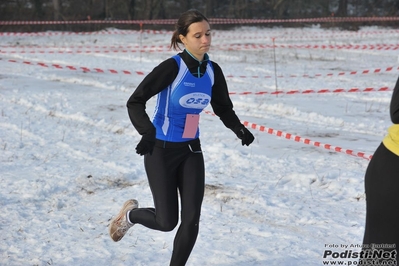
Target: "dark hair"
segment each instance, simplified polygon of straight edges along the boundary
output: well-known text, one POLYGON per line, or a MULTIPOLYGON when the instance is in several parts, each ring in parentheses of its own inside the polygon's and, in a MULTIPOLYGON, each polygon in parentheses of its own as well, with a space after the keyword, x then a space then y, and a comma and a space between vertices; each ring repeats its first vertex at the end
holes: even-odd
POLYGON ((179 36, 180 34, 184 36, 186 36, 188 32, 188 29, 190 25, 197 22, 206 21, 209 23, 208 19, 201 13, 198 10, 192 9, 189 10, 181 14, 176 24, 175 25, 175 31, 174 31, 171 39, 171 43, 170 47, 174 49, 175 50, 180 50, 179 43, 182 43, 179 36))

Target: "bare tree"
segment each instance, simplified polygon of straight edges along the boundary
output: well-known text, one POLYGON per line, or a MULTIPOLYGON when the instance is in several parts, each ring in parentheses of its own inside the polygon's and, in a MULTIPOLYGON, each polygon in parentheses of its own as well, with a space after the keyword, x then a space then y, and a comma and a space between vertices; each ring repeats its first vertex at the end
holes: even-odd
POLYGON ((60 4, 59 0, 53 0, 54 16, 54 20, 56 21, 60 20, 60 4))
POLYGON ((179 3, 181 7, 182 11, 180 12, 183 12, 189 9, 191 5, 191 1, 189 0, 182 0, 184 1, 180 1, 179 3))
POLYGON ((347 16, 348 2, 348 0, 339 0, 339 4, 338 9, 336 13, 336 16, 343 17, 347 16))
POLYGON ((214 16, 213 15, 214 3, 215 1, 210 0, 206 0, 205 3, 205 10, 204 15, 208 17, 214 16))
POLYGON ((34 16, 38 18, 39 19, 40 19, 44 18, 45 14, 43 8, 43 4, 42 0, 34 0, 34 16))
POLYGON ((135 14, 136 0, 130 0, 129 4, 129 8, 128 9, 129 11, 128 16, 129 14, 129 19, 135 19, 135 14))
POLYGON ((276 18, 282 18, 286 15, 288 8, 289 10, 290 4, 288 0, 276 0, 275 2, 274 0, 273 10, 276 18))
POLYGON ((230 2, 228 10, 228 17, 245 18, 247 18, 248 2, 247 0, 235 0, 230 2))
POLYGON ((109 9, 108 0, 104 0, 104 14, 106 19, 110 18, 110 13, 109 9))

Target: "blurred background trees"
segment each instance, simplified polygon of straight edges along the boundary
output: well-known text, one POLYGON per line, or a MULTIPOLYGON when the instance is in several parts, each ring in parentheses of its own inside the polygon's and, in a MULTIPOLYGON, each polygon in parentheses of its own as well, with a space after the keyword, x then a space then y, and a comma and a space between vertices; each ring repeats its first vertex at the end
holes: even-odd
POLYGON ((307 18, 338 16, 369 17, 394 16, 399 16, 399 0, 229 0, 182 0, 178 1, 166 0, 0 0, 0 20, 7 21, 32 20, 118 20, 140 20, 163 19, 175 19, 183 12, 191 8, 196 8, 210 18, 270 19, 284 19, 307 18))

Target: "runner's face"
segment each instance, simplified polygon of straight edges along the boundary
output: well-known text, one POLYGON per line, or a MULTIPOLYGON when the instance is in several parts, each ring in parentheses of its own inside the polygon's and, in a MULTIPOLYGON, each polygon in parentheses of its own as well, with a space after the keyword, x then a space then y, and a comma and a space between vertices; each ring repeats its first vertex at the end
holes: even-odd
POLYGON ((186 50, 187 50, 200 61, 202 61, 204 57, 204 54, 208 52, 210 48, 211 42, 211 37, 210 26, 208 22, 204 20, 204 21, 194 23, 189 26, 187 36, 180 35, 181 40, 185 46, 186 50))

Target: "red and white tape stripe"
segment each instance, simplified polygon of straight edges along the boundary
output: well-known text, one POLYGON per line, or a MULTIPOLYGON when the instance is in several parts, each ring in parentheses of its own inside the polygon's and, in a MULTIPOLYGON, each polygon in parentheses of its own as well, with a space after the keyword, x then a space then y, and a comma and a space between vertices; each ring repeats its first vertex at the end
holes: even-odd
MULTIPOLYGON (((144 75, 144 73, 140 71, 117 70, 111 69, 92 68, 84 67, 80 67, 68 66, 70 65, 63 66, 59 64, 50 64, 38 62, 22 61, 21 63, 29 65, 35 65, 48 68, 49 67, 53 67, 57 69, 62 69, 75 70, 73 71, 79 70, 85 72, 107 73, 116 74, 125 74, 130 75, 134 73, 138 75, 144 75)), ((7 61, 13 63, 20 63, 16 60, 11 59, 7 61)))
MULTIPOLYGON (((378 35, 382 34, 392 36, 399 33, 399 30, 394 30, 383 30, 361 31, 352 32, 342 31, 330 33, 331 32, 321 33, 319 32, 315 33, 311 33, 300 31, 279 31, 277 34, 267 30, 261 31, 247 31, 243 32, 221 31, 216 30, 212 31, 212 36, 217 38, 228 39, 269 39, 274 38, 277 40, 316 40, 323 39, 321 40, 343 38, 359 38, 366 37, 370 35, 378 35)), ((52 31, 38 32, 0 32, 0 36, 54 36, 67 35, 65 36, 74 35, 110 35, 114 34, 127 35, 150 34, 156 34, 171 35, 173 31, 163 30, 149 30, 146 29, 142 30, 107 30, 87 32, 52 31)))
POLYGON ((172 32, 171 31, 163 30, 103 30, 101 31, 81 32, 59 31, 32 32, 0 32, 0 36, 62 36, 67 35, 65 36, 74 35, 85 35, 83 36, 92 35, 111 35, 118 34, 122 35, 145 34, 172 34, 172 32))
POLYGON ((35 51, 37 50, 47 52, 69 50, 86 50, 91 51, 100 50, 113 50, 117 51, 135 49, 169 49, 171 45, 164 44, 166 45, 141 45, 135 44, 137 45, 129 45, 125 46, 121 45, 113 45, 109 46, 105 45, 99 46, 101 45, 93 45, 95 46, 90 45, 82 46, 84 45, 68 46, 58 46, 36 45, 11 45, 13 46, 0 45, 0 50, 3 51, 20 51, 20 50, 24 51, 28 50, 35 51))
MULTIPOLYGON (((344 72, 334 73, 321 74, 309 75, 308 74, 302 75, 294 75, 286 76, 280 75, 276 77, 280 78, 309 78, 337 76, 353 75, 357 75, 362 74, 362 75, 369 74, 373 74, 385 72, 390 72, 394 70, 399 70, 399 65, 398 67, 376 68, 376 69, 357 71, 344 72)), ((225 75, 226 79, 233 78, 258 78, 265 79, 272 78, 275 76, 266 75, 268 76, 261 76, 255 75, 249 76, 241 75, 237 76, 231 75, 225 75)), ((317 93, 330 92, 334 92, 336 93, 341 92, 345 92, 344 89, 337 89, 333 91, 329 91, 326 88, 325 91, 321 91, 317 93)), ((315 93, 311 90, 307 90, 302 92, 296 91, 291 91, 287 94, 300 93, 315 93)), ((36 65, 47 65, 44 63, 35 63, 27 61, 21 62, 25 64, 36 65)), ((275 94, 283 94, 288 93, 283 91, 274 91, 269 93, 275 94)), ((266 92, 257 92, 254 94, 266 94, 270 92, 264 91, 266 92)), ((144 71, 135 71, 141 75, 145 75, 144 71)), ((349 92, 357 92, 358 89, 352 88, 349 92)), ((10 62, 17 63, 21 63, 16 60, 7 60, 10 62)), ((243 92, 240 94, 250 94, 254 92, 243 92)), ((113 69, 112 73, 118 73, 118 71, 114 70, 113 69)), ((58 63, 56 68, 62 68, 58 63)), ((123 70, 119 72, 129 72, 130 71, 123 70)), ((54 51, 55 54, 59 52, 54 51)), ((78 67, 71 67, 77 69, 78 67)), ((64 53, 69 53, 68 51, 64 53)), ((71 68, 70 66, 66 68, 71 68)))
MULTIPOLYGON (((0 52, 3 53, 111 53, 128 52, 151 51, 157 52, 170 51, 170 45, 145 45, 141 46, 137 45, 133 46, 89 46, 85 47, 81 46, 61 47, 39 46, 0 46, 0 52)), ((347 50, 351 49, 358 50, 381 50, 385 51, 392 50, 399 50, 399 44, 394 44, 386 45, 388 44, 364 45, 310 45, 275 45, 253 44, 223 44, 221 45, 213 45, 211 49, 218 50, 234 51, 245 50, 253 50, 277 48, 286 49, 345 49, 347 50)))
POLYGON ((267 94, 271 95, 288 94, 286 95, 299 94, 313 94, 334 93, 350 93, 371 92, 384 92, 393 90, 387 87, 382 87, 380 88, 372 88, 358 89, 360 88, 342 89, 342 88, 331 90, 330 89, 312 90, 312 89, 300 91, 299 90, 281 91, 266 91, 252 92, 248 91, 244 92, 231 92, 228 94, 233 95, 263 95, 267 94))
POLYGON ((341 49, 350 50, 399 50, 399 44, 381 45, 376 44, 376 45, 335 45, 320 45, 316 44, 312 45, 313 44, 295 45, 287 45, 283 44, 279 45, 255 44, 226 44, 224 45, 212 46, 221 50, 228 50, 226 51, 235 50, 253 50, 266 49, 277 48, 286 49, 284 48, 291 49, 334 49, 343 50, 341 49))
MULTIPOLYGON (((371 161, 372 155, 368 155, 363 152, 359 152, 349 149, 345 149, 341 147, 329 144, 325 144, 317 141, 313 141, 307 138, 305 138, 278 130, 277 130, 246 121, 241 121, 245 126, 253 129, 283 138, 306 144, 336 152, 342 153, 353 156, 358 157, 369 160, 371 161)), ((215 116, 215 114, 209 111, 203 111, 208 114, 215 116)))
POLYGON ((273 135, 298 142, 301 142, 305 144, 326 149, 331 151, 343 153, 353 156, 358 157, 369 160, 371 160, 372 156, 373 155, 368 155, 363 152, 357 152, 353 150, 349 149, 345 149, 337 146, 334 146, 330 144, 324 144, 320 142, 316 141, 312 141, 312 140, 288 133, 282 131, 269 128, 245 121, 243 121, 243 124, 248 127, 258 130, 262 132, 266 132, 273 135))
MULTIPOLYGON (((332 90, 333 89, 324 89, 316 90, 310 89, 301 91, 297 90, 283 91, 262 91, 254 92, 250 91, 242 92, 231 92, 228 94, 233 95, 276 95, 285 94, 289 95, 296 94, 308 94, 339 93, 345 93, 368 92, 381 92, 390 91, 391 89, 387 87, 382 87, 380 88, 369 88, 361 89, 357 88, 345 89, 340 88, 332 90)), ((114 74, 123 74, 130 75, 134 74, 142 76, 147 74, 142 71, 114 70, 116 69, 89 68, 87 67, 77 67, 69 65, 51 64, 39 62, 22 61, 18 61, 10 58, 7 62, 14 63, 20 63, 28 65, 38 66, 47 68, 52 67, 58 69, 74 70, 75 71, 79 70, 85 72, 107 73, 114 74)))
MULTIPOLYGON (((399 70, 399 65, 398 67, 394 67, 380 68, 366 70, 358 71, 342 72, 334 73, 320 74, 308 75, 309 74, 301 75, 294 75, 286 76, 280 75, 276 77, 280 78, 296 78, 300 77, 307 78, 313 78, 327 76, 325 77, 332 76, 344 76, 346 75, 373 74, 385 72, 390 72, 394 70, 399 70)), ((271 78, 275 77, 270 75, 264 76, 260 76, 256 75, 248 76, 242 75, 238 76, 230 75, 226 75, 226 78, 271 78)))
MULTIPOLYGON (((214 18, 209 18, 210 24, 252 24, 285 23, 328 23, 351 22, 358 22, 399 21, 399 17, 324 17, 320 18, 314 18, 292 19, 236 19, 214 18)), ((168 24, 172 25, 176 23, 178 19, 160 19, 156 20, 90 20, 68 21, 0 21, 0 25, 55 25, 78 24, 134 24, 138 25, 149 24, 168 24)))
POLYGON ((212 36, 219 38, 223 38, 223 40, 230 39, 268 39, 275 38, 275 40, 322 40, 339 39, 343 38, 347 39, 360 38, 367 38, 371 35, 386 35, 392 37, 395 35, 399 34, 399 30, 389 29, 380 30, 354 31, 336 31, 314 32, 310 32, 299 29, 294 31, 284 30, 276 32, 271 31, 267 30, 259 31, 213 31, 212 36))
POLYGON ((4 49, 0 50, 0 53, 5 54, 99 54, 122 53, 127 53, 150 52, 161 52, 172 51, 168 48, 156 48, 144 47, 141 49, 130 49, 128 50, 124 49, 120 49, 92 50, 62 50, 58 49, 54 50, 40 50, 32 49, 28 50, 24 49, 18 50, 8 50, 8 51, 4 49))

